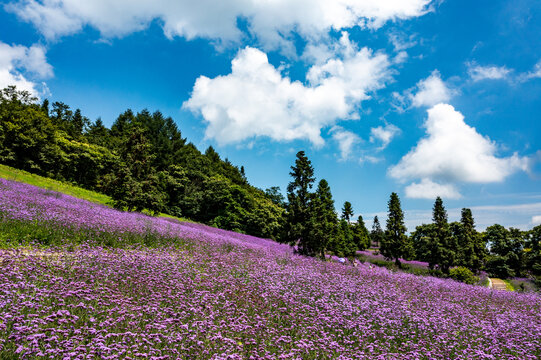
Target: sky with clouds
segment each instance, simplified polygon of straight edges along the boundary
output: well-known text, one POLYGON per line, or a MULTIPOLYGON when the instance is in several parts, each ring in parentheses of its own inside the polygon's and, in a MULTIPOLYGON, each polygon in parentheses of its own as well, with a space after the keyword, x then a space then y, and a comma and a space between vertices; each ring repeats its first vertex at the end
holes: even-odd
POLYGON ((196 2, 184 0, 16 0, 0 2, 0 87, 14 84, 42 98, 63 102, 80 109, 93 120, 100 116, 107 126, 126 108, 159 110, 176 121, 184 136, 202 150, 211 145, 236 165, 244 165, 249 182, 261 188, 279 186, 285 190, 296 152, 304 149, 314 165, 318 179, 325 178, 331 186, 338 210, 347 199, 370 225, 373 215, 384 217, 390 192, 400 194, 409 230, 429 220, 435 196, 442 196, 451 221, 459 219, 461 207, 470 207, 480 229, 495 223, 527 229, 541 223, 541 2, 533 0, 481 0, 473 2, 462 0, 201 0, 196 2))

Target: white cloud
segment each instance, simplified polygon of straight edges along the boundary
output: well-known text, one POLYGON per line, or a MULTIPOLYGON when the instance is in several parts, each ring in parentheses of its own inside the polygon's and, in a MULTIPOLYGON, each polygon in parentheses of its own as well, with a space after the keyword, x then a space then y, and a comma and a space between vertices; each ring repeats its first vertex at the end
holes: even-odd
POLYGON ((382 143, 378 150, 382 150, 386 148, 393 138, 395 136, 400 133, 400 129, 394 125, 388 123, 385 127, 379 126, 375 128, 371 128, 370 142, 380 141, 382 143))
POLYGON ((408 179, 428 179, 442 181, 446 183, 459 182, 481 183, 500 182, 510 175, 518 171, 528 171, 530 166, 530 159, 526 157, 519 157, 516 153, 509 157, 496 157, 497 145, 487 137, 480 135, 474 128, 467 125, 462 114, 454 109, 451 105, 439 104, 428 110, 428 117, 425 123, 427 136, 419 141, 416 147, 403 157, 398 164, 389 169, 389 176, 404 181, 408 179))
POLYGON ((45 79, 53 76, 52 66, 46 62, 45 51, 41 46, 35 45, 28 47, 17 45, 10 45, 0 42, 0 90, 10 85, 14 85, 20 90, 25 90, 36 96, 40 95, 38 89, 41 85, 29 79, 45 79))
POLYGON ((368 162, 373 164, 378 163, 384 160, 383 158, 369 155, 364 155, 366 156, 361 156, 359 159, 359 163, 361 163, 368 162))
POLYGON ((340 150, 341 156, 341 160, 347 160, 350 156, 352 152, 355 145, 361 141, 359 136, 338 126, 334 126, 331 130, 332 134, 332 138, 337 142, 340 150))
POLYGON ((519 81, 522 82, 537 78, 541 78, 541 60, 535 64, 532 70, 532 71, 521 74, 518 78, 519 81))
POLYGON ((499 67, 495 66, 482 66, 469 63, 468 66, 468 72, 470 76, 473 81, 490 80, 494 80, 507 79, 511 71, 504 66, 499 67))
POLYGON ((389 40, 393 46, 396 52, 401 52, 410 48, 416 45, 417 45, 417 41, 413 39, 415 39, 415 35, 411 35, 407 36, 404 34, 393 32, 389 34, 389 40))
POLYGON ((534 225, 540 225, 541 223, 541 215, 534 215, 536 216, 532 216, 531 223, 534 225))
POLYGON ((331 30, 339 30, 358 26, 376 29, 387 22, 421 16, 431 11, 431 0, 342 0, 338 1, 320 0, 279 0, 271 1, 249 0, 198 0, 115 0, 20 0, 7 6, 7 9, 17 14, 21 19, 33 23, 45 37, 52 39, 78 32, 88 25, 98 30, 105 37, 120 37, 147 28, 151 22, 156 20, 162 25, 164 32, 168 37, 179 36, 189 39, 200 37, 223 41, 239 41, 243 35, 237 26, 237 20, 241 18, 247 21, 249 31, 254 35, 268 48, 275 48, 287 42, 293 30, 305 38, 318 37, 327 34, 331 30))
POLYGON ((337 120, 358 118, 356 110, 360 102, 370 98, 369 93, 382 88, 391 75, 390 64, 386 54, 374 53, 366 48, 358 49, 344 35, 341 40, 340 55, 323 63, 312 66, 307 75, 308 85, 282 76, 281 72, 268 62, 267 55, 258 49, 247 47, 239 52, 232 62, 232 70, 230 74, 212 79, 202 76, 197 79, 190 99, 183 104, 183 108, 202 115, 203 119, 207 122, 206 137, 214 139, 221 144, 233 143, 260 136, 265 136, 280 141, 288 141, 296 139, 307 139, 318 147, 324 143, 320 133, 322 128, 333 126, 337 120))
POLYGON ((426 179, 422 179, 420 183, 413 183, 406 187, 405 190, 406 196, 410 198, 427 199, 434 199, 439 196, 445 199, 457 199, 461 198, 461 195, 454 185, 450 184, 440 184, 436 183, 429 179, 424 178, 426 179))
POLYGON ((417 83, 417 93, 409 95, 412 105, 416 107, 424 107, 422 106, 430 107, 439 103, 448 102, 451 98, 454 92, 448 88, 441 78, 439 71, 434 70, 429 77, 417 83))

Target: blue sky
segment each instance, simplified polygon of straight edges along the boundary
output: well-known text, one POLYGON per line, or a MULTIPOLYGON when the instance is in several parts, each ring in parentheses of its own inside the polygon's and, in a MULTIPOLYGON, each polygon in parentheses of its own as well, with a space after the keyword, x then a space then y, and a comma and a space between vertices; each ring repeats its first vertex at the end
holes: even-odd
POLYGON ((527 229, 541 222, 541 35, 541 2, 532 1, 339 0, 279 0, 267 2, 252 0, 153 1, 135 0, 100 1, 64 0, 24 0, 3 2, 0 11, 0 86, 15 84, 41 97, 65 102, 94 120, 99 117, 109 126, 123 110, 159 110, 176 121, 184 136, 202 150, 211 145, 232 162, 245 167, 249 181, 257 187, 286 186, 296 152, 304 149, 315 167, 317 179, 325 178, 330 183, 338 210, 346 199, 369 222, 376 213, 384 219, 389 194, 395 190, 401 198, 409 230, 423 222, 429 222, 435 196, 442 196, 451 221, 458 219, 462 207, 471 207, 479 229, 495 223, 527 229))

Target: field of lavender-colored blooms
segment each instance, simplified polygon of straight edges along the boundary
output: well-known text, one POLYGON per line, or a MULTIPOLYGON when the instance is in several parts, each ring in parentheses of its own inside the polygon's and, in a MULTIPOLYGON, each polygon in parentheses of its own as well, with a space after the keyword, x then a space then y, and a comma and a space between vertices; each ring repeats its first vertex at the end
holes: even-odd
POLYGON ((502 292, 431 277, 420 277, 362 264, 357 268, 294 255, 289 247, 266 240, 195 224, 183 223, 131 213, 124 213, 68 196, 0 179, 0 244, 3 248, 0 252, 0 358, 74 358, 235 359, 248 358, 435 359, 538 359, 541 355, 541 298, 537 295, 502 292))

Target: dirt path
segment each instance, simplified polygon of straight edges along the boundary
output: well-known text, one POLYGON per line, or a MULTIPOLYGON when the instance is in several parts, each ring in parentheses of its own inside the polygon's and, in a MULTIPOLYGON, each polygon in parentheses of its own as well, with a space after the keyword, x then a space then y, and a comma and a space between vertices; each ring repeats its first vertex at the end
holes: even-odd
POLYGON ((507 287, 505 282, 503 280, 495 278, 491 278, 492 286, 492 288, 496 290, 500 290, 507 291, 507 287))

